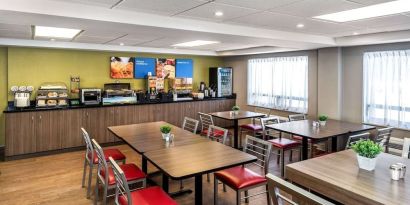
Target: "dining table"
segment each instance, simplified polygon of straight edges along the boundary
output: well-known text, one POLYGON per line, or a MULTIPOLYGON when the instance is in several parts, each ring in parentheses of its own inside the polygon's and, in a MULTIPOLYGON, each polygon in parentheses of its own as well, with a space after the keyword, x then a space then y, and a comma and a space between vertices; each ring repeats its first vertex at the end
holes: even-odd
POLYGON ((177 146, 167 149, 162 149, 149 151, 144 154, 147 160, 163 172, 162 185, 164 191, 169 192, 169 186, 168 182, 170 178, 174 180, 179 180, 194 177, 195 195, 195 205, 200 205, 203 203, 202 192, 202 175, 233 167, 238 166, 257 161, 257 157, 214 141, 207 141, 207 142, 188 144, 190 145, 177 146))
POLYGON ((226 111, 209 113, 211 116, 226 120, 233 121, 234 123, 233 148, 239 149, 241 148, 239 144, 239 120, 240 120, 265 117, 267 115, 266 114, 248 111, 243 111, 239 110, 241 111, 226 111))
POLYGON ((405 158, 386 153, 381 153, 377 158, 376 168, 372 171, 362 170, 358 166, 356 153, 352 150, 347 150, 338 152, 307 160, 290 164, 286 166, 286 178, 290 181, 329 198, 343 204, 360 204, 367 205, 390 204, 394 205, 401 204, 410 204, 410 184, 409 173, 407 173, 404 179, 396 180, 391 180, 390 165, 397 163, 402 163, 410 168, 410 159, 405 158))
POLYGON ((266 125, 266 128, 273 129, 282 133, 286 133, 291 135, 298 136, 302 137, 302 160, 308 159, 308 143, 309 139, 313 140, 320 141, 326 140, 330 138, 332 139, 332 151, 337 151, 337 140, 339 136, 346 136, 350 135, 375 129, 375 126, 368 125, 357 123, 348 122, 336 120, 327 120, 326 125, 322 126, 313 126, 315 121, 310 119, 305 120, 292 121, 275 124, 266 125))

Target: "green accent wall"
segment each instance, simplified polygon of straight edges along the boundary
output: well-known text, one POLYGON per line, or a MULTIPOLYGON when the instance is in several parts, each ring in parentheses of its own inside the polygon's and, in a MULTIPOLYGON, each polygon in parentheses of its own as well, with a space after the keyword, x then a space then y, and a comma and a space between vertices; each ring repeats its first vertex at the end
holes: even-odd
MULTIPOLYGON (((2 111, 7 107, 7 95, 8 91, 7 86, 7 48, 5 47, 0 47, 0 108, 1 110, 2 111)), ((5 143, 5 115, 1 112, 0 115, 0 146, 4 145, 5 143)))
MULTIPOLYGON (((7 100, 12 101, 14 96, 7 94, 11 86, 16 85, 32 85, 37 89, 43 82, 64 82, 69 88, 70 76, 80 76, 81 82, 81 87, 89 88, 92 87, 103 88, 103 83, 113 83, 117 79, 111 79, 109 75, 110 59, 111 56, 128 57, 149 57, 156 58, 160 57, 165 58, 188 58, 193 59, 194 63, 193 78, 194 89, 196 89, 201 81, 208 83, 209 74, 208 68, 214 66, 223 66, 223 59, 218 57, 202 56, 179 55, 159 54, 119 52, 91 51, 61 49, 28 48, 21 47, 10 47, 6 48, 0 48, 0 77, 1 81, 0 88, 2 90, 0 98, 0 106, 5 109, 7 100)), ((130 83, 133 89, 145 89, 147 82, 143 79, 123 79, 118 82, 130 83)), ((0 145, 4 143, 4 118, 2 113, 0 132, 1 132, 0 141, 0 145)), ((35 94, 31 96, 34 100, 35 94)))

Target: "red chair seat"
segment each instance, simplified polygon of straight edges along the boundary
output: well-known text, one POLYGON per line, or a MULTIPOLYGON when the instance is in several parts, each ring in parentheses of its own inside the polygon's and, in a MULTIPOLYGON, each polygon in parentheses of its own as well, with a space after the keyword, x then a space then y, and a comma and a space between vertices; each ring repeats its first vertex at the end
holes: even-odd
POLYGON ((267 140, 273 144, 273 146, 274 146, 281 149, 287 149, 296 147, 301 145, 301 143, 297 141, 292 140, 284 138, 276 138, 278 139, 269 140, 267 140))
MULTIPOLYGON (((146 174, 134 164, 123 164, 118 166, 120 166, 120 167, 123 171, 127 181, 132 181, 140 179, 146 178, 146 174)), ((109 167, 108 170, 109 174, 108 179, 108 183, 109 185, 113 185, 116 183, 115 178, 114 171, 113 173, 112 167, 109 167)), ((101 176, 105 178, 105 171, 103 170, 100 171, 101 176)))
POLYGON ((263 129, 261 125, 253 124, 247 124, 239 126, 243 129, 245 129, 253 131, 262 131, 263 129))
POLYGON ((237 189, 241 189, 246 187, 253 186, 258 184, 267 182, 267 180, 265 177, 258 174, 248 169, 241 166, 237 166, 239 167, 235 167, 216 172, 215 175, 217 179, 226 184, 237 189))
MULTIPOLYGON (((177 203, 170 197, 159 187, 155 186, 131 192, 132 204, 141 205, 177 205, 177 203)), ((128 205, 128 203, 127 199, 124 195, 120 195, 118 200, 121 205, 128 205)))
MULTIPOLYGON (((106 161, 108 161, 108 159, 110 156, 116 161, 120 161, 126 159, 126 157, 122 152, 117 149, 104 149, 104 153, 106 161)), ((93 163, 96 164, 98 163, 98 158, 96 153, 94 150, 94 156, 93 163)))
MULTIPOLYGON (((214 133, 214 137, 222 137, 224 134, 224 132, 220 130, 215 130, 213 131, 214 133)), ((201 134, 202 135, 203 135, 207 136, 208 132, 208 129, 204 130, 203 130, 201 134)))

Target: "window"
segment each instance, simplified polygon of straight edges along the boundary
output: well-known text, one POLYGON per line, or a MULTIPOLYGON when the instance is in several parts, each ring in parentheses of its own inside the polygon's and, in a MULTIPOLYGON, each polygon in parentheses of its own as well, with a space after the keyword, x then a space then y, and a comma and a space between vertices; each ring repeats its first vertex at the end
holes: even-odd
POLYGON ((363 61, 363 80, 364 84, 363 107, 363 122, 379 125, 385 125, 408 129, 410 128, 410 50, 400 50, 398 51, 368 52, 364 54, 363 61))
POLYGON ((250 59, 248 62, 248 86, 247 101, 249 105, 259 106, 295 112, 303 113, 307 113, 308 97, 307 85, 308 77, 308 56, 296 56, 294 57, 281 57, 258 59, 250 59))

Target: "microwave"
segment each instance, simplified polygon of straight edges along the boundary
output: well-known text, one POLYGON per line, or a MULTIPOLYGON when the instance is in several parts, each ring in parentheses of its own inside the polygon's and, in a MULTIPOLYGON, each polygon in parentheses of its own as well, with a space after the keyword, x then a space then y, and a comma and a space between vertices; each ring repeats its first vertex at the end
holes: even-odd
POLYGON ((80 92, 80 100, 82 104, 87 105, 97 105, 101 103, 101 96, 102 92, 101 89, 81 89, 80 92))

